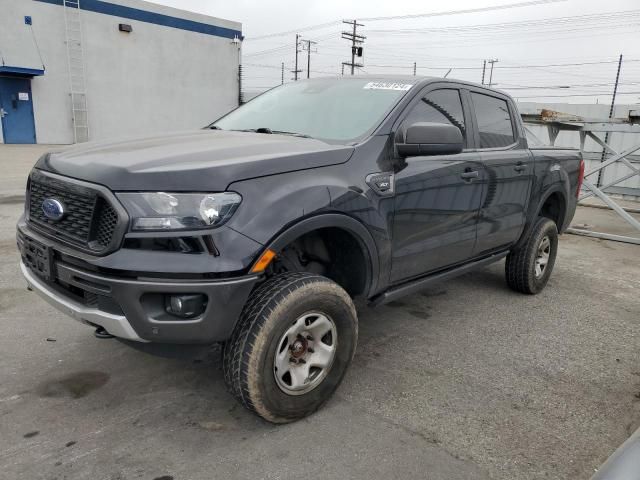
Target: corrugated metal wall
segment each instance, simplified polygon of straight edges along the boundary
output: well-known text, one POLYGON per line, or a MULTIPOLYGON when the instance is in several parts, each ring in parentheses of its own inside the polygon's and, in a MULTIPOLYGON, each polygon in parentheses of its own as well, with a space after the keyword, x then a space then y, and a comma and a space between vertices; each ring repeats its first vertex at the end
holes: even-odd
MULTIPOLYGON (((598 104, 538 103, 528 102, 519 102, 518 107, 521 113, 535 113, 544 108, 585 117, 607 119, 609 114, 610 105, 598 104)), ((606 190, 610 193, 622 195, 626 198, 640 200, 640 176, 637 175, 606 190)), ((618 133, 610 133, 609 145, 616 151, 620 152, 633 146, 640 144, 640 134, 618 133)), ((602 148, 588 137, 585 143, 585 157, 587 170, 594 167, 599 163, 601 158, 602 148)), ((629 168, 619 162, 605 168, 602 184, 607 183, 621 177, 630 172, 629 168)), ((563 131, 558 134, 555 144, 561 146, 580 148, 579 133, 563 131)), ((615 108, 614 116, 620 118, 627 118, 630 110, 636 110, 640 109, 639 105, 619 105, 615 108)), ((529 130, 545 143, 549 141, 547 130, 545 126, 528 125, 529 130)), ((634 155, 627 158, 640 168, 640 150, 634 155)), ((603 141, 605 133, 598 133, 603 141)))

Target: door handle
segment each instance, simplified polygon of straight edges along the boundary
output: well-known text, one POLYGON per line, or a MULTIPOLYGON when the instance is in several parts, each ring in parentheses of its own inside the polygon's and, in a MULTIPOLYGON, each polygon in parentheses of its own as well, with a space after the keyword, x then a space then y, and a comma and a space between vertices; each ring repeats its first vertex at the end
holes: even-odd
POLYGON ((463 179, 471 181, 471 180, 475 178, 479 178, 479 172, 477 171, 466 171, 462 173, 461 172, 460 177, 463 179))
POLYGON ((522 172, 522 171, 526 170, 526 165, 523 164, 523 162, 519 162, 514 166, 514 170, 518 172, 522 172))

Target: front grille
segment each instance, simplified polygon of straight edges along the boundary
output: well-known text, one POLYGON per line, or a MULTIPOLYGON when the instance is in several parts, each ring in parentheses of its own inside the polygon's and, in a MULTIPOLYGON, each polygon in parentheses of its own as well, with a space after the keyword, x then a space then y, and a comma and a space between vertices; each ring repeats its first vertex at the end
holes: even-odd
POLYGON ((38 181, 32 180, 30 184, 30 219, 74 241, 81 243, 88 243, 91 225, 96 198, 96 194, 89 196, 81 195, 76 192, 70 192, 38 181), (46 217, 42 209, 42 203, 47 198, 54 198, 59 200, 65 207, 67 211, 66 216, 57 222, 46 217))
POLYGON ((113 235, 118 223, 118 218, 117 213, 114 208, 101 198, 98 199, 100 215, 98 219, 95 238, 95 242, 103 249, 107 247, 111 243, 113 235))
POLYGON ((95 190, 56 179, 48 178, 41 175, 32 175, 29 184, 29 223, 39 229, 64 241, 94 252, 99 253, 105 250, 111 245, 119 220, 118 214, 111 204, 95 190), (52 220, 45 215, 42 207, 43 201, 48 198, 56 199, 65 207, 64 217, 59 220, 52 220))

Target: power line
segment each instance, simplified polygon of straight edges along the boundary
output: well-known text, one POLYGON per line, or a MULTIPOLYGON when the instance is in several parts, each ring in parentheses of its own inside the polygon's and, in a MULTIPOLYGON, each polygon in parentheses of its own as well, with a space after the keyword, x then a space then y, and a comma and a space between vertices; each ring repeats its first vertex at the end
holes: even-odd
MULTIPOLYGON (((255 52, 245 53, 244 55, 245 57, 256 56, 288 50, 290 48, 290 44, 288 43, 286 44, 281 44, 275 47, 255 52)), ((315 40, 316 41, 324 40, 334 36, 335 32, 318 37, 316 37, 315 40)))
POLYGON ((280 69, 282 67, 278 66, 265 64, 244 63, 245 66, 250 66, 264 68, 280 69))
POLYGON ((338 20, 334 20, 334 21, 322 23, 301 28, 294 30, 285 31, 268 34, 263 35, 254 37, 245 37, 245 41, 250 41, 259 40, 281 36, 289 35, 300 32, 306 32, 319 29, 326 28, 332 26, 337 25, 341 22, 338 20))
POLYGON ((640 10, 636 9, 634 10, 620 11, 609 13, 590 14, 586 15, 561 17, 554 17, 535 20, 508 22, 488 23, 442 27, 424 27, 408 29, 401 28, 389 29, 377 29, 369 30, 369 33, 408 34, 417 34, 426 33, 430 34, 451 32, 457 35, 461 32, 475 33, 482 33, 482 30, 516 28, 520 29, 524 28, 540 30, 540 26, 556 27, 556 24, 573 24, 593 21, 598 24, 605 24, 611 21, 626 20, 628 24, 630 17, 636 17, 640 14, 640 10))
MULTIPOLYGON (((495 66, 494 69, 528 69, 554 67, 561 67, 578 66, 602 64, 618 63, 618 60, 608 60, 606 61, 573 63, 535 64, 537 65, 509 65, 495 66)), ((439 70, 451 68, 455 70, 482 70, 483 67, 459 66, 418 66, 417 69, 424 69, 439 70)), ((412 66, 406 65, 393 65, 369 64, 370 67, 389 68, 413 68, 412 66)), ((632 60, 626 60, 626 62, 640 62, 640 59, 634 59, 632 60)))
POLYGON ((480 13, 484 12, 509 9, 514 8, 521 8, 525 7, 564 2, 568 0, 533 0, 533 1, 493 6, 477 8, 461 10, 457 10, 438 12, 433 12, 420 14, 416 14, 393 16, 387 16, 363 18, 360 20, 365 21, 399 20, 430 17, 445 16, 463 14, 480 13))
MULTIPOLYGON (((362 21, 372 21, 393 20, 430 17, 445 16, 462 14, 479 13, 491 11, 525 7, 564 2, 569 0, 533 0, 531 1, 471 9, 436 12, 399 16, 377 17, 373 17, 362 19, 362 21)), ((271 33, 253 37, 245 37, 245 41, 259 40, 281 36, 284 36, 300 32, 306 32, 329 27, 340 24, 340 20, 335 20, 292 30, 271 33)))
MULTIPOLYGON (((607 61, 590 62, 570 63, 555 64, 533 65, 526 65, 506 66, 494 67, 500 69, 507 69, 530 68, 539 68, 554 67, 577 66, 603 64, 618 63, 618 60, 611 60, 607 61)), ((640 59, 636 60, 626 60, 632 62, 640 62, 640 59)))
MULTIPOLYGON (((611 96, 611 92, 595 92, 591 93, 570 94, 558 95, 544 95, 544 94, 528 96, 517 96, 513 98, 551 98, 558 97, 556 98, 573 97, 582 97, 587 96, 591 97, 598 96, 611 96)), ((617 95, 639 95, 640 91, 631 91, 629 92, 617 92, 617 95)))
MULTIPOLYGON (((583 84, 552 85, 525 86, 519 85, 514 85, 504 84, 500 83, 502 84, 497 84, 501 90, 519 90, 542 89, 547 89, 551 90, 554 89, 585 88, 600 87, 613 86, 614 83, 583 84)), ((625 85, 640 85, 640 82, 624 82, 625 85)))
MULTIPOLYGON (((539 19, 529 21, 505 22, 432 28, 366 30, 369 38, 373 32, 383 35, 367 39, 369 63, 372 59, 377 62, 366 67, 395 70, 416 74, 418 69, 440 76, 446 71, 460 70, 461 79, 477 80, 483 67, 479 59, 426 55, 409 39, 389 38, 398 35, 428 34, 437 36, 429 41, 429 46, 445 45, 449 47, 468 41, 479 41, 482 45, 517 35, 519 42, 528 41, 527 36, 536 37, 543 36, 543 41, 552 41, 557 38, 570 38, 573 32, 583 32, 590 31, 589 35, 629 34, 612 30, 617 25, 626 30, 640 24, 640 10, 539 19), (598 27, 601 31, 590 32, 598 27), (456 67, 455 61, 463 64, 456 67), (404 61, 403 65, 396 64, 404 61)), ((498 85, 489 78, 489 84, 502 89, 530 95, 517 98, 573 97, 610 95, 610 93, 590 92, 592 88, 611 86, 610 77, 604 74, 603 69, 617 61, 584 56, 579 59, 562 63, 563 58, 554 57, 555 62, 534 61, 529 57, 530 64, 521 64, 501 57, 501 64, 490 63, 491 71, 485 73, 491 77, 494 68, 502 73, 498 85), (558 95, 544 95, 542 90, 557 90, 566 88, 578 89, 558 95), (569 76, 582 78, 583 82, 573 79, 564 86, 563 81, 569 76), (511 80, 512 84, 501 83, 511 80)), ((313 62, 322 69, 317 72, 336 76, 339 72, 331 71, 334 64, 328 60, 336 57, 343 48, 336 45, 340 36, 335 32, 321 34, 316 40, 323 39, 321 57, 313 62)), ((534 1, 491 7, 413 15, 385 17, 370 17, 368 21, 396 20, 464 13, 520 7, 536 4, 553 3, 566 0, 534 1)), ((261 56, 272 58, 277 55, 282 55, 291 47, 287 45, 280 45, 245 55, 257 59, 261 56)), ((352 47, 351 62, 344 62, 355 74, 355 67, 362 68, 362 64, 356 64, 358 51, 352 48, 358 46, 352 36, 357 33, 354 28, 352 32, 344 32, 352 47)), ((631 80, 640 73, 640 59, 630 59, 623 78, 631 80)), ((340 23, 336 21, 315 25, 298 31, 326 28, 340 23)), ((274 69, 281 69, 281 58, 277 58, 278 66, 255 63, 244 65, 274 69)), ((308 53, 307 72, 316 72, 310 65, 310 54, 308 53)), ((637 85, 637 82, 625 82, 621 79, 621 85, 637 85)), ((633 95, 637 92, 618 92, 622 95, 633 95)), ((352 26, 355 21, 344 22, 352 26)))
MULTIPOLYGON (((632 28, 632 31, 637 31, 637 24, 630 25, 625 24, 619 26, 614 31, 613 26, 607 26, 608 28, 603 30, 584 32, 581 34, 571 34, 570 29, 564 29, 556 34, 552 35, 546 32, 530 32, 529 37, 519 32, 514 32, 510 35, 519 43, 527 43, 534 42, 538 43, 545 42, 557 42, 561 40, 566 40, 585 37, 593 38, 595 36, 608 36, 629 35, 631 31, 618 31, 632 28)), ((472 40, 477 44, 487 45, 504 44, 506 37, 501 38, 485 37, 487 38, 469 37, 462 35, 456 35, 456 36, 438 40, 430 39, 428 44, 433 47, 437 47, 450 48, 461 45, 467 47, 472 40)), ((409 45, 415 45, 415 41, 410 41, 409 45)))

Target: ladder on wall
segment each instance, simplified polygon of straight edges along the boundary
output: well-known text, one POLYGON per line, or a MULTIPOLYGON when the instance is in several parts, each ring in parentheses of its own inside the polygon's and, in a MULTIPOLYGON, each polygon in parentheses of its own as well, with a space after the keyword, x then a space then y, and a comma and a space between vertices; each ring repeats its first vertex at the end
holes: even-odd
POLYGON ((71 105, 74 139, 74 143, 81 143, 89 140, 89 128, 88 115, 83 49, 81 15, 80 0, 63 0, 67 50, 71 105))

